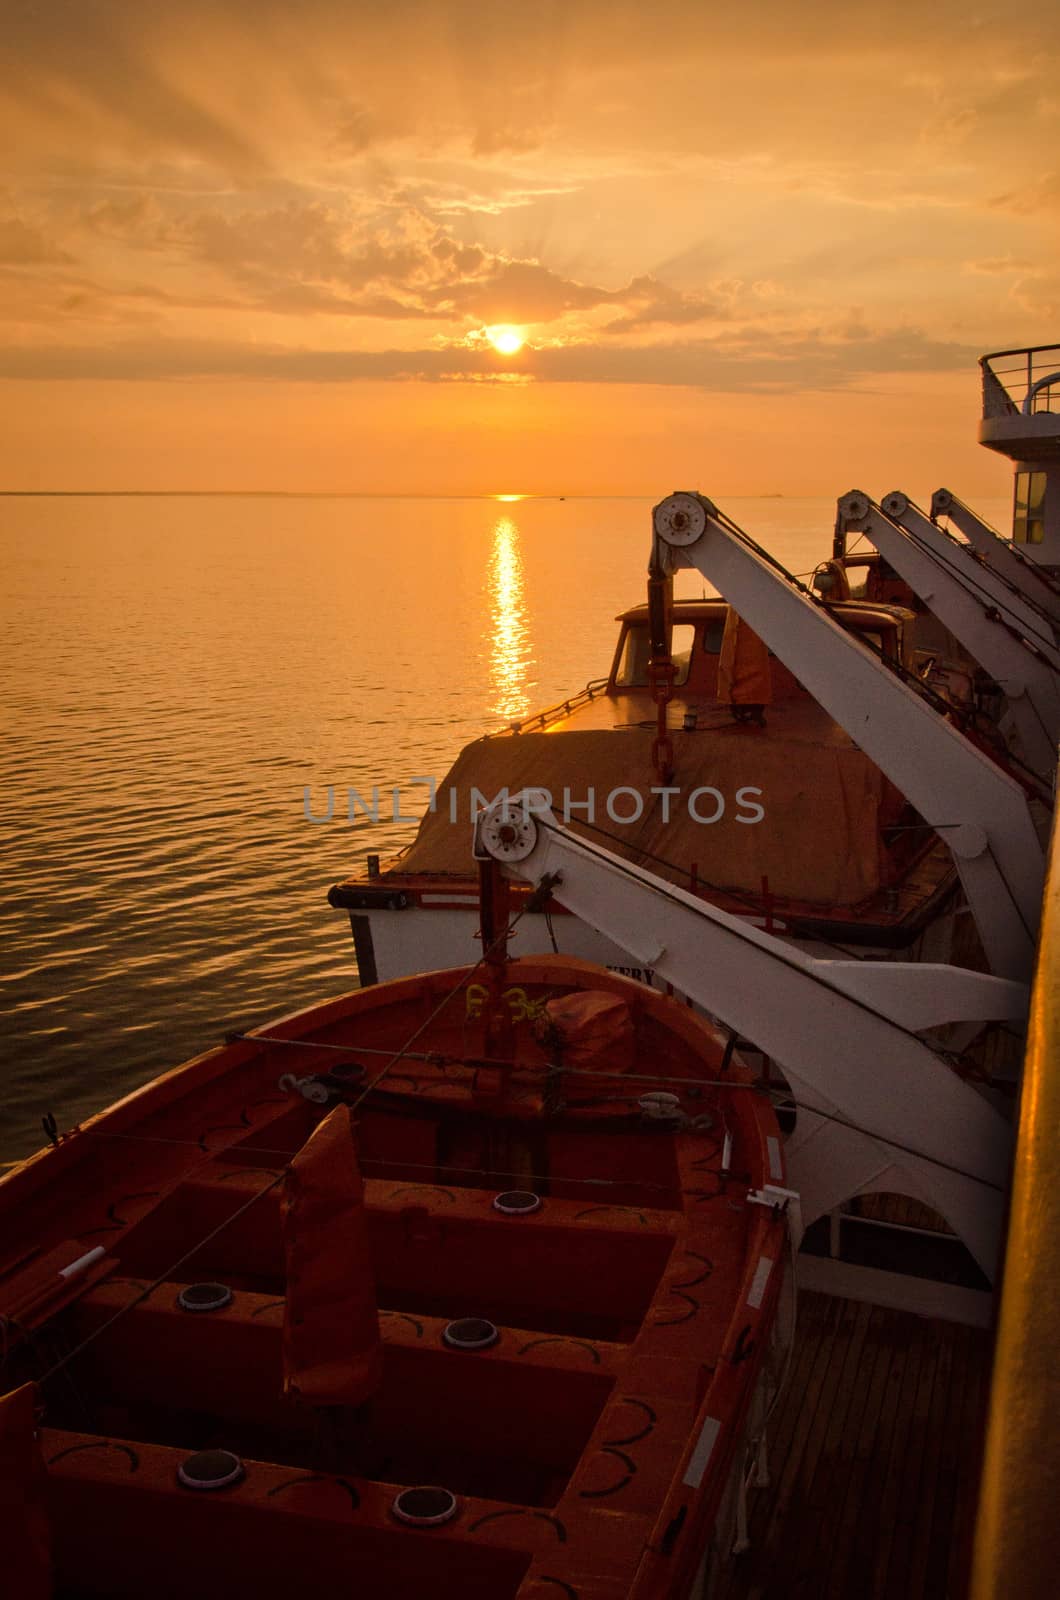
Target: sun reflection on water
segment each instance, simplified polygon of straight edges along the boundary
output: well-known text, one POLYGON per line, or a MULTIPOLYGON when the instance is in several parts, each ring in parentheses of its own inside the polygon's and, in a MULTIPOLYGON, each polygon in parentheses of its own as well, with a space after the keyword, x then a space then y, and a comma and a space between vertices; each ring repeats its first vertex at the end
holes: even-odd
POLYGON ((527 716, 530 709, 530 670, 533 664, 519 529, 508 516, 498 518, 495 524, 486 585, 490 604, 489 629, 485 642, 489 658, 491 696, 490 713, 511 721, 527 716))

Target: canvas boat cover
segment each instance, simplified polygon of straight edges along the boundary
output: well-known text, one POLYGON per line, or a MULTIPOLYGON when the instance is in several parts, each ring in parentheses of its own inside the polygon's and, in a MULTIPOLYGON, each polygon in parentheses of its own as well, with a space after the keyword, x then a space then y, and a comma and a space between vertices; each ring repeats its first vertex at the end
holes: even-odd
POLYGON ((879 891, 886 862, 879 830, 898 816, 903 799, 880 771, 818 707, 789 704, 770 709, 768 729, 742 729, 730 724, 671 734, 675 752, 672 796, 651 793, 658 782, 650 757, 654 728, 637 724, 518 734, 480 739, 465 748, 438 791, 434 810, 425 814, 415 841, 393 866, 403 874, 470 875, 473 803, 480 808, 506 789, 513 794, 526 787, 548 790, 557 819, 596 843, 651 866, 653 872, 687 888, 693 862, 700 883, 761 896, 765 876, 772 895, 829 906, 855 905, 879 891), (572 803, 568 820, 563 817, 564 789, 572 803), (593 791, 593 814, 583 808, 593 791), (644 852, 661 859, 647 863, 644 852))
POLYGON ((765 643, 739 616, 733 608, 728 607, 718 664, 717 697, 721 704, 748 704, 769 705, 774 700, 769 652, 765 643))
POLYGON ((551 999, 545 1003, 544 1014, 534 1031, 548 1050, 560 1058, 565 1068, 616 1073, 631 1071, 636 1059, 636 1038, 632 1015, 625 999, 605 991, 584 990, 551 999))

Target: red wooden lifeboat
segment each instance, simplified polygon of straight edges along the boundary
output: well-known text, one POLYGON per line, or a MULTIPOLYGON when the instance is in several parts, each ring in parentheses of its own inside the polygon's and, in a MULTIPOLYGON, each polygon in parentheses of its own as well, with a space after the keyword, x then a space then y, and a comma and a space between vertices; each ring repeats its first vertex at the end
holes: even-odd
MULTIPOLYGON (((755 1387, 763 1383, 786 1251, 781 1140, 770 1104, 723 1035, 672 999, 578 961, 558 957, 508 962, 497 979, 474 968, 435 973, 354 992, 231 1041, 148 1085, 29 1161, 0 1182, 0 1304, 6 1337, 5 1391, 35 1382, 50 1548, 60 1596, 288 1596, 297 1585, 388 1600, 612 1600, 687 1595, 712 1545, 725 1546, 734 1480, 744 1468, 755 1387)), ((39 1539, 22 1552, 30 1594, 39 1539)))

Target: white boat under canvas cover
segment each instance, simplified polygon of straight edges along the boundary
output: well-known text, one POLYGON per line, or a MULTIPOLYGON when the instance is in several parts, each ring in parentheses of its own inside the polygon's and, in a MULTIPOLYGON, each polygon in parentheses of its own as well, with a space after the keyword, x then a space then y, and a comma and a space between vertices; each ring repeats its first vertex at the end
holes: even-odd
POLYGON ((694 492, 675 492, 654 509, 654 532, 659 560, 668 571, 690 566, 716 585, 736 611, 889 778, 950 848, 992 971, 1026 984, 1030 980, 1045 873, 1044 853, 1022 787, 939 712, 917 681, 905 678, 833 620, 826 606, 789 574, 707 498, 694 492))
POLYGON ((1028 992, 1022 983, 940 964, 821 960, 810 956, 571 832, 540 807, 540 797, 530 790, 496 802, 478 818, 475 853, 498 860, 511 876, 554 886, 566 909, 613 940, 780 1065, 798 1104, 798 1122, 784 1149, 790 1183, 799 1193, 806 1226, 854 1195, 880 1191, 909 1195, 942 1214, 991 1280, 998 1264, 1012 1132, 1004 1117, 919 1036, 917 1031, 952 1021, 1023 1018, 1028 992))

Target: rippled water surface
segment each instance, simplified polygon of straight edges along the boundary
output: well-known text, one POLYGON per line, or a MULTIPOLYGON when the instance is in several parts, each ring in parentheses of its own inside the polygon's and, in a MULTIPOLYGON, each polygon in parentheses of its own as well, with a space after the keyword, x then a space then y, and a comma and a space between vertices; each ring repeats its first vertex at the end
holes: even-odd
MULTIPOLYGON (((391 850, 411 837, 416 824, 392 819, 394 786, 403 816, 422 812, 427 791, 410 780, 443 774, 469 738, 564 696, 610 668, 617 611, 643 598, 650 529, 649 500, 388 500, 143 496, 0 499, 5 618, 0 641, 4 863, 0 895, 0 965, 3 987, 0 1157, 10 1159, 37 1147, 43 1111, 67 1125, 236 1029, 342 991, 357 983, 347 917, 326 906, 327 886, 362 863, 367 850, 391 850), (380 786, 381 821, 346 821, 347 788, 367 796, 380 786), (306 820, 304 789, 317 816, 326 815, 328 785, 337 791, 332 822, 306 820)), ((834 501, 772 499, 725 502, 730 515, 797 572, 829 554, 834 501)), ((678 593, 701 593, 699 576, 682 574, 678 593)), ((983 503, 983 513, 1003 525, 1006 507, 983 503)))

